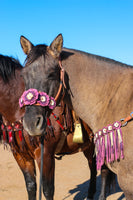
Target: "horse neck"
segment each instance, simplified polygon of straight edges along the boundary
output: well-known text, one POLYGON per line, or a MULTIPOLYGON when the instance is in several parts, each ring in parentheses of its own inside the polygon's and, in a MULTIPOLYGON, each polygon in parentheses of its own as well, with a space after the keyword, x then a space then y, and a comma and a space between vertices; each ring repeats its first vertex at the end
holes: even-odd
POLYGON ((24 90, 24 83, 22 77, 20 77, 20 73, 21 71, 20 69, 16 69, 15 73, 15 77, 11 78, 10 79, 8 83, 5 83, 1 78, 0 83, 0 113, 4 116, 6 120, 12 123, 16 121, 20 120, 24 112, 24 110, 19 108, 19 99, 22 94, 24 90))
POLYGON ((64 60, 63 65, 69 77, 69 83, 72 94, 71 99, 73 107, 76 112, 80 117, 83 120, 95 131, 96 131, 106 125, 120 119, 128 113, 132 111, 131 106, 128 108, 124 106, 128 104, 124 100, 128 98, 131 99, 132 93, 132 87, 131 82, 133 74, 133 69, 122 66, 119 64, 114 62, 101 60, 95 58, 87 55, 79 53, 75 53, 75 55, 69 57, 68 59, 64 60), (124 87, 127 90, 123 90, 124 87))

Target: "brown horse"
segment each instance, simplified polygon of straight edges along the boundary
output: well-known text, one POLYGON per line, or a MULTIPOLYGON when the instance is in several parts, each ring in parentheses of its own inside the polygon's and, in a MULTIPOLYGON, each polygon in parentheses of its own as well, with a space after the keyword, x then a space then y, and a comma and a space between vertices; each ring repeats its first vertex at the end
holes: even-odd
MULTIPOLYGON (((65 89, 65 95, 64 99, 76 112, 80 118, 86 122, 95 133, 99 130, 104 128, 109 124, 113 125, 115 121, 121 121, 120 118, 130 116, 123 121, 131 120, 133 115, 129 116, 133 107, 133 86, 132 82, 133 74, 133 67, 110 59, 98 56, 75 50, 64 48, 62 48, 63 44, 63 38, 60 33, 49 46, 45 45, 39 45, 35 46, 23 36, 21 38, 21 45, 24 51, 27 55, 25 67, 23 70, 23 75, 26 89, 35 88, 38 92, 41 91, 45 92, 51 98, 55 98, 58 104, 60 98, 64 95, 62 89, 58 96, 59 87, 65 89), (65 75, 63 74, 65 69, 65 75)), ((121 130, 123 134, 124 157, 115 160, 108 164, 110 169, 117 174, 119 184, 125 195, 128 200, 133 200, 133 161, 132 157, 133 147, 132 121, 125 126, 121 124, 118 131, 119 139, 122 143, 122 139, 121 130)), ((43 107, 34 105, 30 106, 26 106, 26 110, 23 123, 26 130, 33 135, 42 134, 46 128, 46 119, 50 112, 49 106, 43 107), (32 120, 28 120, 32 118, 32 120)), ((23 100, 23 105, 25 105, 25 99, 20 99, 23 100)), ((117 143, 115 139, 113 143, 117 143)), ((123 144, 120 148, 123 149, 123 144)))
MULTIPOLYGON (((36 160, 40 169, 40 139, 35 137, 30 136, 24 129, 22 133, 22 138, 20 136, 12 123, 18 122, 22 117, 24 113, 24 109, 20 109, 18 101, 20 96, 24 90, 24 85, 23 80, 21 76, 22 67, 15 59, 5 56, 0 55, 0 112, 4 118, 7 126, 2 129, 6 131, 6 136, 3 135, 5 141, 10 145, 13 155, 19 166, 24 176, 29 200, 36 200, 36 173, 35 164, 34 160, 36 160), (9 134, 8 125, 12 128, 12 138, 10 134, 9 134)), ((79 150, 83 152, 88 161, 89 166, 91 171, 90 184, 88 192, 88 199, 93 199, 94 194, 96 189, 96 168, 95 157, 93 157, 94 151, 94 145, 90 137, 91 131, 89 127, 82 121, 81 122, 83 133, 84 143, 82 144, 73 143, 74 122, 73 117, 70 110, 66 108, 64 110, 64 106, 62 103, 61 106, 56 107, 54 112, 59 118, 61 124, 64 128, 66 126, 65 133, 61 128, 59 124, 55 120, 53 115, 50 116, 51 126, 47 126, 47 134, 44 141, 44 156, 43 179, 43 192, 47 200, 53 199, 54 191, 54 181, 55 159, 55 153, 61 154, 70 154, 78 152, 79 150), (54 132, 51 132, 51 127, 53 127, 54 132)), ((102 169, 102 187, 101 194, 99 198, 101 200, 105 200, 105 188, 108 171, 108 169, 102 169)), ((3 123, 2 118, 0 123, 3 123)))

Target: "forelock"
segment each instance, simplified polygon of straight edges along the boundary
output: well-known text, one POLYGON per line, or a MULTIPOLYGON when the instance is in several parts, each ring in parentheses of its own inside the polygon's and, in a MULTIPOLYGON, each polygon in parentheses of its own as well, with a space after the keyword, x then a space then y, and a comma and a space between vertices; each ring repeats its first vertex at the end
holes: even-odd
POLYGON ((41 56, 43 55, 45 57, 47 49, 47 46, 45 45, 36 45, 38 46, 34 46, 31 50, 29 54, 28 54, 26 59, 25 62, 25 67, 31 64, 41 56))

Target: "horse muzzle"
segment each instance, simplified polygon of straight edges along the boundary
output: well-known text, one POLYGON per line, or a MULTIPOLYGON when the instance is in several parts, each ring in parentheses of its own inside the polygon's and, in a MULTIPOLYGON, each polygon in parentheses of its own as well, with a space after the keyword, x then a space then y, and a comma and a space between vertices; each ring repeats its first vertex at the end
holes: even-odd
POLYGON ((46 129, 47 123, 44 119, 42 115, 38 115, 34 117, 32 117, 32 119, 27 120, 27 118, 26 120, 24 116, 23 120, 23 124, 24 128, 28 133, 30 136, 39 136, 44 134, 42 133, 44 133, 46 129))

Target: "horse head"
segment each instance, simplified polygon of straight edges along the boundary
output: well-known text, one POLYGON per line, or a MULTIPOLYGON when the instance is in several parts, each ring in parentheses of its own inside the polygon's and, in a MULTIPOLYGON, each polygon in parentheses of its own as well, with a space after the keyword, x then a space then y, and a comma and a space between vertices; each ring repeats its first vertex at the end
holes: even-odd
POLYGON ((23 119, 23 123, 24 127, 30 135, 34 136, 44 134, 47 124, 47 119, 58 101, 57 95, 60 87, 60 78, 61 68, 59 64, 59 59, 63 44, 63 38, 60 33, 53 41, 50 46, 44 45, 39 45, 35 46, 27 39, 23 36, 21 36, 20 41, 23 50, 27 57, 25 61, 25 66, 22 71, 22 75, 24 79, 25 87, 25 91, 22 95, 19 101, 20 107, 25 106, 25 114, 23 119))

